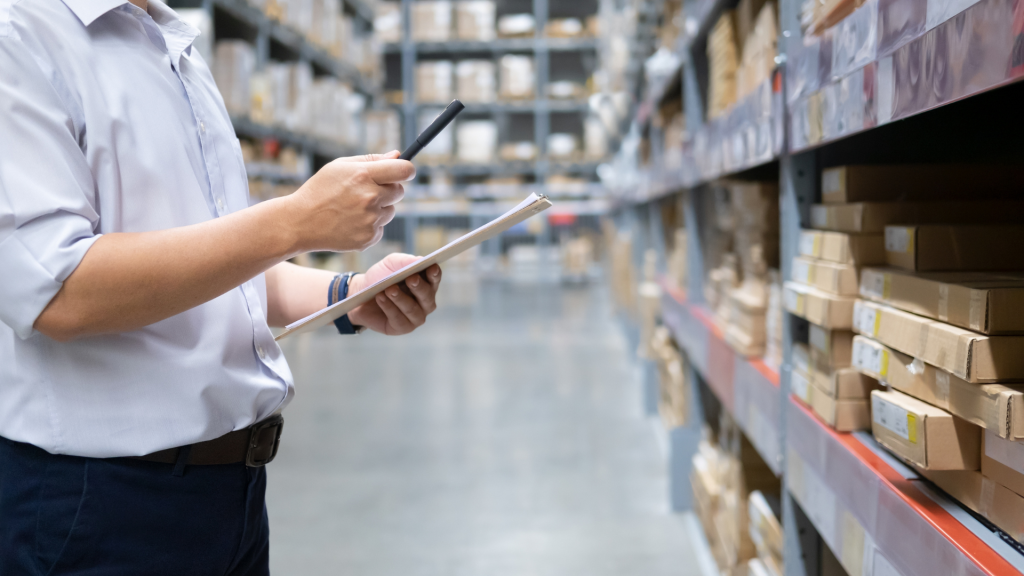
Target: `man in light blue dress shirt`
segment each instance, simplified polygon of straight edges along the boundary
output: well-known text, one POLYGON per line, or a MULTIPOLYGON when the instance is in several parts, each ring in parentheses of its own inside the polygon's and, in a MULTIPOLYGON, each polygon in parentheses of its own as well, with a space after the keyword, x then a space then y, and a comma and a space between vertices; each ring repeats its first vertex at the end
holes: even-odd
MULTIPOLYGON (((268 532, 264 500, 265 464, 273 458, 282 427, 279 413, 293 395, 292 375, 269 329, 301 319, 340 296, 413 261, 413 256, 392 255, 363 275, 341 276, 291 265, 288 258, 314 250, 361 250, 377 242, 415 168, 396 154, 337 160, 327 165, 292 195, 250 206, 240 145, 207 65, 190 45, 199 32, 154 0, 0 0, 0 557, 0 576, 28 574, 219 574, 267 574, 268 532)), ((343 322, 391 335, 417 329, 434 309, 441 269, 434 267, 352 312, 343 322)))

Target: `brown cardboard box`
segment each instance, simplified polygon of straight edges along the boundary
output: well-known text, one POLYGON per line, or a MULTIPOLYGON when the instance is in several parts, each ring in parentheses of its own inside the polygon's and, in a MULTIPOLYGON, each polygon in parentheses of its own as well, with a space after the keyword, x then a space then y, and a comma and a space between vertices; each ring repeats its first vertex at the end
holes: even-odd
POLYGON ((800 372, 806 375, 810 374, 812 365, 810 358, 810 349, 807 344, 797 342, 793 344, 792 353, 792 362, 793 370, 800 372))
POLYGON ((859 430, 865 430, 871 428, 871 421, 868 403, 867 399, 858 399, 836 400, 812 384, 810 392, 810 404, 815 413, 830 426, 839 432, 849 432, 859 430))
POLYGON ((845 296, 856 296, 858 292, 858 285, 857 268, 849 264, 841 264, 812 259, 805 257, 798 257, 793 260, 791 271, 791 280, 812 286, 829 293, 845 296))
POLYGON ((851 365, 851 359, 852 343, 854 335, 852 331, 846 330, 830 330, 814 324, 809 324, 809 343, 811 350, 812 363, 820 367, 826 367, 830 369, 843 368, 851 365))
POLYGON ((1001 485, 977 471, 938 471, 920 470, 921 474, 968 508, 980 514, 1019 542, 1024 541, 1024 498, 1006 487, 1001 485))
POLYGON ((811 322, 820 326, 831 329, 851 329, 853 320, 853 307, 855 299, 848 297, 829 294, 811 287, 794 282, 785 282, 784 287, 783 302, 786 310, 811 322))
POLYGON ((463 0, 455 4, 456 18, 456 34, 459 40, 476 41, 493 41, 496 37, 496 7, 495 2, 488 0, 463 0))
POLYGON ((986 430, 984 435, 981 468, 982 474, 986 477, 1024 497, 1024 442, 1016 442, 999 437, 990 430, 986 430))
POLYGON ((816 230, 802 230, 798 246, 800 255, 842 264, 851 264, 857 266, 883 264, 885 260, 885 246, 883 234, 854 234, 816 230))
POLYGON ((1017 167, 990 165, 923 164, 919 165, 855 165, 830 168, 822 171, 822 202, 828 204, 873 201, 927 201, 1005 197, 1013 197, 1024 188, 1024 172, 1017 167))
POLYGON ((452 31, 452 2, 445 0, 420 0, 411 4, 411 35, 413 40, 419 42, 443 42, 451 39, 452 31))
POLYGON ((896 391, 872 391, 871 396, 872 430, 875 438, 884 446, 902 458, 922 468, 932 470, 978 470, 980 466, 981 428, 938 408, 896 391))
POLYGON ((860 293, 862 297, 883 302, 900 309, 985 334, 1004 334, 1024 331, 1024 274, 1016 273, 993 274, 981 272, 915 273, 894 269, 867 268, 861 271, 860 293))
POLYGON ((418 63, 416 67, 416 98, 419 103, 433 103, 437 104, 449 102, 454 96, 453 86, 454 64, 450 61, 428 61, 418 63))
POLYGON ((781 557, 783 548, 783 538, 781 525, 779 521, 764 495, 759 491, 753 491, 748 497, 748 512, 751 536, 758 550, 759 555, 773 555, 781 557))
POLYGON ((821 204, 812 206, 810 216, 812 228, 853 233, 883 233, 885 226, 897 224, 953 223, 960 224, 1014 224, 1024 220, 1024 202, 941 202, 821 204))
POLYGON ((972 383, 983 383, 1017 381, 1024 379, 1024 336, 988 336, 906 312, 875 302, 857 299, 854 309, 853 318, 854 331, 872 338, 894 349, 919 359, 972 383))
POLYGON ((504 100, 516 100, 531 99, 535 97, 535 75, 533 58, 529 56, 515 55, 504 55, 499 61, 499 96, 504 100))
POLYGON ((875 378, 863 373, 853 367, 843 368, 830 372, 822 371, 812 366, 810 381, 818 390, 837 400, 865 400, 870 397, 870 392, 880 388, 879 383, 875 378))
POLYGON ((863 336, 856 336, 853 345, 853 361, 856 368, 869 375, 887 383, 895 389, 950 412, 955 415, 1005 438, 1017 440, 1024 439, 1024 386, 1010 386, 999 384, 972 384, 933 366, 924 363, 863 336))
POLYGON ((1024 246, 1024 227, 1017 226, 969 225, 932 225, 887 226, 885 232, 886 260, 889 265, 908 270, 923 271, 1008 271, 1024 269, 1024 250, 1013 248, 1024 246))
POLYGON ((492 61, 482 60, 462 60, 455 65, 456 90, 457 98, 465 103, 494 103, 497 98, 497 84, 495 66, 492 61))

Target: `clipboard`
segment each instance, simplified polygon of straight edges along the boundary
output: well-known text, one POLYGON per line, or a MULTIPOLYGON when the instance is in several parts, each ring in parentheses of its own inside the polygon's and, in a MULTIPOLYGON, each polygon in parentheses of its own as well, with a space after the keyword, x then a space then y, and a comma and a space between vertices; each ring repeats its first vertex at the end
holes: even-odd
POLYGON ((407 279, 414 274, 418 274, 434 264, 441 264, 477 245, 500 234, 514 226, 551 207, 553 203, 545 196, 532 193, 525 200, 501 216, 453 241, 429 255, 350 295, 345 299, 289 325, 275 340, 279 341, 289 336, 306 332, 320 328, 347 314, 357 307, 371 300, 384 290, 407 279))

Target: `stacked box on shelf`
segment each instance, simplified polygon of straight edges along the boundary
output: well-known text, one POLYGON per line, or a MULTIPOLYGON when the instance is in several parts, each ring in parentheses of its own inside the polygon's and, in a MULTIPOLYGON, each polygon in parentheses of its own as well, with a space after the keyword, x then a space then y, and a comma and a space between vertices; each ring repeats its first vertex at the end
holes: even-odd
POLYGON ((685 357, 673 340, 667 327, 660 326, 656 329, 652 339, 651 354, 658 364, 659 380, 659 388, 658 411, 665 426, 670 429, 686 425, 688 418, 691 393, 688 365, 685 357))
MULTIPOLYGON (((750 561, 756 566, 753 570, 761 570, 765 576, 781 576, 783 563, 783 535, 780 519, 780 509, 778 500, 772 494, 766 495, 760 491, 754 491, 749 494, 748 503, 749 531, 757 553, 757 558, 750 561)), ((752 567, 748 563, 748 575, 752 571, 752 567)))
POLYGON ((778 192, 774 183, 725 181, 716 190, 719 214, 717 218, 720 232, 726 236, 732 250, 722 255, 722 264, 709 272, 705 287, 705 295, 730 346, 741 356, 760 357, 764 354, 767 338, 766 318, 771 281, 770 270, 778 266, 778 192))
POLYGON ((496 7, 495 2, 488 0, 469 0, 456 3, 456 35, 459 40, 487 42, 496 39, 496 7))
POLYGON ((752 526, 749 505, 750 494, 756 491, 777 496, 780 491, 779 481, 759 456, 746 438, 740 435, 735 443, 726 439, 717 446, 706 439, 702 440, 692 462, 691 483, 694 493, 695 507, 718 567, 725 574, 742 573, 743 567, 759 553, 750 532, 761 532, 762 526, 752 526), (727 445, 737 446, 735 453, 720 447, 727 445))
POLYGON ((444 42, 451 39, 453 29, 452 20, 453 13, 452 2, 445 0, 421 0, 410 4, 411 30, 412 40, 419 42, 444 42))
POLYGON ((853 363, 857 369, 886 383, 893 390, 872 392, 872 430, 877 441, 961 502, 1019 540, 1024 533, 1024 495, 1024 474, 994 462, 987 452, 1002 456, 1019 447, 1024 430, 1024 388, 1014 382, 1024 382, 1024 315, 1019 304, 1024 303, 1024 263, 1019 250, 1005 250, 1024 237, 1024 230, 1010 226, 992 226, 1018 209, 1008 202, 973 202, 967 213, 955 214, 962 205, 953 193, 938 186, 936 195, 952 200, 921 204, 884 223, 887 268, 868 268, 862 274, 854 315, 853 363), (943 225, 915 222, 913 216, 943 225), (974 225, 948 224, 967 221, 974 225))

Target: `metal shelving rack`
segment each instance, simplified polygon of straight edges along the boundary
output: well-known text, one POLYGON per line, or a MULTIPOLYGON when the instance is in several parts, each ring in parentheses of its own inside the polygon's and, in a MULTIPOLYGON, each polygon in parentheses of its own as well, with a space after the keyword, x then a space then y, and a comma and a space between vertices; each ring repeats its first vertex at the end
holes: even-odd
MULTIPOLYGON (((702 111, 707 84, 706 35, 722 12, 737 5, 735 0, 696 0, 683 7, 691 20, 676 49, 682 63, 672 85, 649 86, 636 107, 635 123, 642 130, 666 93, 681 93, 690 139, 683 151, 682 167, 668 172, 654 165, 638 176, 639 184, 612 191, 613 215, 619 227, 632 231, 636 263, 649 248, 656 251, 663 271, 667 253, 661 213, 681 203, 688 242, 688 286, 681 291, 663 282, 662 319, 691 361, 700 393, 711 393, 782 480, 785 576, 821 575, 826 547, 853 576, 961 574, 1024 575, 1024 554, 984 523, 882 449, 868 433, 838 433, 825 425, 789 393, 793 342, 806 340, 807 322, 787 313, 783 325, 784 361, 780 371, 736 354, 725 342, 703 300, 702 217, 709 182, 721 177, 778 181, 780 193, 781 274, 788 279, 801 226, 809 223, 809 206, 817 200, 822 168, 846 164, 1011 161, 1024 151, 1024 122, 1014 111, 1024 91, 1018 48, 1024 35, 1013 24, 1014 4, 1006 0, 923 4, 905 0, 864 2, 847 30, 840 25, 830 42, 800 38, 800 0, 780 0, 779 70, 751 99, 739 103, 723 117, 709 122, 702 111), (844 45, 855 25, 890 22, 896 13, 904 15, 899 27, 878 25, 878 33, 844 45), (828 52, 841 46, 856 48, 847 59, 828 52)), ((672 505, 679 510, 689 509, 689 460, 696 446, 697 430, 680 428, 669 432, 672 505)))
MULTIPOLYGON (((444 170, 453 175, 519 174, 532 176, 537 184, 543 184, 548 175, 555 172, 572 172, 591 177, 596 173, 597 163, 571 163, 549 162, 546 158, 546 143, 551 130, 551 115, 563 113, 585 114, 589 107, 585 100, 575 101, 550 100, 545 97, 550 79, 551 54, 559 52, 597 52, 598 40, 589 38, 571 39, 549 38, 544 36, 550 12, 549 0, 532 0, 532 11, 535 21, 535 34, 533 38, 498 39, 488 42, 454 40, 445 42, 416 42, 411 39, 411 6, 415 0, 402 0, 403 28, 403 42, 384 46, 385 54, 399 55, 401 60, 403 135, 404 142, 411 142, 417 135, 419 109, 426 107, 442 106, 448 103, 416 103, 415 69, 420 56, 450 55, 456 58, 470 54, 477 56, 488 55, 496 59, 507 53, 527 53, 534 56, 536 99, 518 102, 500 102, 489 104, 467 104, 467 113, 489 113, 498 124, 500 134, 507 132, 510 114, 533 114, 534 142, 538 151, 538 159, 525 167, 523 163, 478 165, 447 165, 444 170)), ((420 173, 429 173, 431 168, 426 166, 420 173)))
MULTIPOLYGON (((355 90, 371 98, 377 95, 378 90, 352 64, 335 58, 318 46, 310 42, 297 31, 267 16, 263 11, 244 0, 176 0, 168 3, 173 8, 200 8, 209 15, 215 31, 218 27, 218 18, 230 19, 237 33, 252 42, 256 50, 256 67, 261 68, 270 61, 272 50, 288 54, 295 60, 309 62, 317 74, 327 74, 349 82, 355 90)), ((258 139, 273 138, 286 145, 293 146, 306 156, 311 166, 337 157, 361 153, 361 146, 350 147, 279 127, 256 123, 246 117, 232 116, 232 122, 237 134, 241 137, 258 139)), ((360 26, 368 29, 372 27, 373 9, 362 0, 343 0, 345 12, 356 18, 360 26)), ((291 180, 290 176, 275 179, 291 180)))

